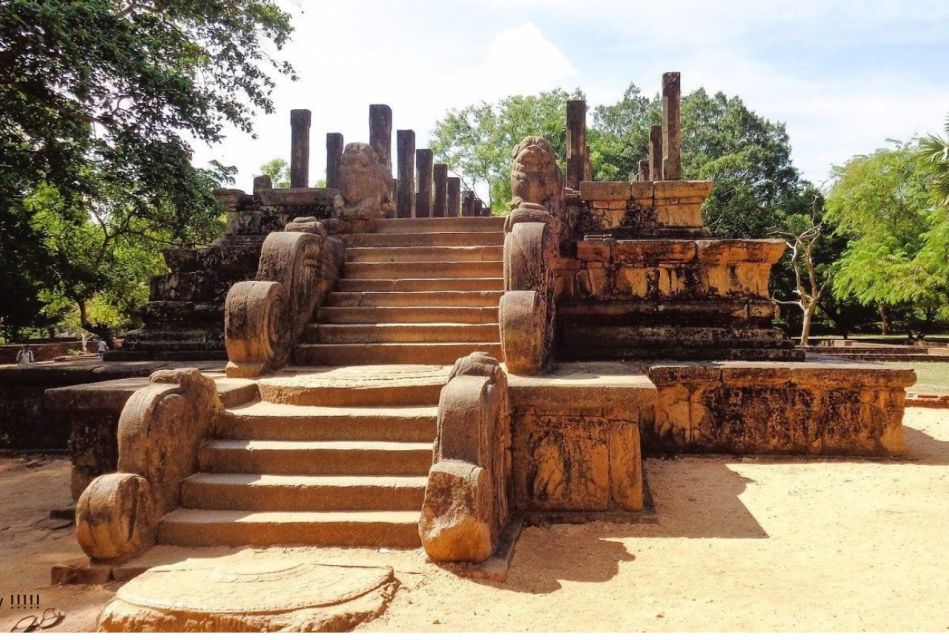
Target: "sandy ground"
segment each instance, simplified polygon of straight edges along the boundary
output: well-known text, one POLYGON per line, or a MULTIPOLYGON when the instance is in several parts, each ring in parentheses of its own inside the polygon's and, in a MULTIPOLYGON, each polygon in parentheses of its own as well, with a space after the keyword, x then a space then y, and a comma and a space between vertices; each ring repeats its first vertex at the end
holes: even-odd
MULTIPOLYGON (((659 513, 659 524, 625 525, 599 523, 526 529, 518 543, 508 581, 502 585, 458 578, 425 561, 420 551, 343 550, 269 550, 260 555, 302 555, 322 562, 394 566, 402 586, 385 615, 359 628, 367 631, 637 630, 660 631, 948 631, 949 619, 949 410, 918 409, 905 412, 911 459, 885 462, 864 460, 698 457, 647 461, 647 472, 659 513)), ((6 461, 0 463, 0 598, 10 593, 40 593, 44 605, 62 608, 68 616, 55 630, 93 630, 95 617, 115 587, 49 587, 49 565, 79 553, 71 529, 51 529, 59 524, 44 519, 49 509, 68 503, 68 464, 61 460, 6 461)), ((0 610, 0 631, 8 630, 24 612, 11 611, 6 600, 0 610)))

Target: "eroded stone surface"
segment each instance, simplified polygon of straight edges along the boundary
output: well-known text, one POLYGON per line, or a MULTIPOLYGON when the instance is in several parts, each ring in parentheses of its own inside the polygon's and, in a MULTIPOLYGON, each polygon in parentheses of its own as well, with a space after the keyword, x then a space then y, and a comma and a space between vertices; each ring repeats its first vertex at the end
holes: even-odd
POLYGON ((122 586, 100 615, 98 625, 100 631, 197 631, 208 632, 231 631, 345 631, 380 614, 393 596, 398 584, 390 568, 344 567, 295 561, 291 559, 274 560, 229 558, 217 560, 188 560, 176 564, 152 568, 122 586))

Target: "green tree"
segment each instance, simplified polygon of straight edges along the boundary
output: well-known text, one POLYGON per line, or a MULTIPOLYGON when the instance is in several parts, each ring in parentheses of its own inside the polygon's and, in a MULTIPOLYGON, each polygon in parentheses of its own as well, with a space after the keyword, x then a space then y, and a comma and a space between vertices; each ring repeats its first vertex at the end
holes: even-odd
POLYGON ((29 321, 37 322, 36 303, 43 290, 60 291, 73 299, 110 287, 96 270, 118 262, 135 237, 156 244, 186 245, 209 240, 221 214, 210 193, 215 183, 229 174, 219 166, 206 171, 192 166, 187 136, 206 143, 218 142, 227 123, 249 132, 255 111, 272 112, 273 73, 293 74, 293 69, 270 52, 285 45, 290 33, 289 16, 272 0, 247 0, 239 3, 196 0, 41 0, 8 0, 0 4, 0 213, 0 255, 16 257, 31 273, 20 284, 0 286, 0 320, 6 333, 19 331, 29 321), (95 260, 81 260, 68 252, 92 242, 90 224, 97 228, 95 260))
POLYGON ((949 225, 945 208, 937 204, 933 197, 933 181, 925 160, 912 144, 898 144, 891 148, 881 149, 867 156, 857 156, 835 169, 836 182, 828 195, 826 216, 840 232, 850 234, 850 242, 837 263, 838 272, 834 281, 834 292, 839 297, 853 296, 862 303, 888 306, 911 305, 922 312, 923 327, 928 328, 939 312, 949 301, 949 225))
POLYGON ((921 140, 919 144, 921 153, 933 178, 933 188, 938 201, 943 207, 949 207, 949 116, 947 116, 945 124, 945 138, 935 135, 931 135, 921 140))
POLYGON ((630 84, 621 100, 615 104, 598 106, 593 109, 592 127, 588 132, 588 142, 591 149, 591 162, 596 180, 619 181, 631 180, 638 173, 639 161, 647 157, 650 126, 661 122, 661 104, 658 94, 647 98, 635 84, 630 84))
POLYGON ((528 135, 539 135, 548 138, 561 160, 565 157, 566 134, 565 129, 567 99, 583 99, 583 94, 579 90, 569 93, 561 89, 532 96, 509 96, 492 105, 486 102, 451 111, 435 124, 430 144, 436 158, 461 175, 468 188, 487 187, 489 206, 506 206, 511 198, 510 183, 511 153, 515 145, 528 135))
MULTIPOLYGON (((789 138, 783 124, 773 122, 748 109, 740 98, 727 96, 720 92, 711 96, 703 88, 683 97, 681 106, 683 179, 713 179, 717 184, 703 210, 706 226, 717 237, 761 237, 782 224, 782 215, 810 215, 805 202, 802 210, 800 195, 809 188, 792 163, 789 138)), ((647 97, 632 83, 618 103, 594 108, 593 128, 589 134, 594 175, 597 180, 630 180, 638 173, 639 161, 647 157, 650 125, 661 123, 661 103, 658 95, 647 97)))
POLYGON ((261 175, 270 176, 273 188, 290 188, 290 182, 289 163, 285 160, 279 158, 275 158, 260 166, 259 170, 261 175))

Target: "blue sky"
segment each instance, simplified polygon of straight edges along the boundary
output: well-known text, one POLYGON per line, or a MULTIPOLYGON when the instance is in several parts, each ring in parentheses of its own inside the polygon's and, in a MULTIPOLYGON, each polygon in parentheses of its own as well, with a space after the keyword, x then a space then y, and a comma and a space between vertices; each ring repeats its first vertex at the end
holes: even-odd
POLYGON ((450 109, 515 93, 533 93, 558 87, 584 89, 590 106, 617 101, 631 81, 650 93, 658 89, 662 71, 681 71, 684 92, 699 88, 740 96, 749 107, 765 117, 787 123, 795 163, 807 178, 819 183, 827 179, 831 165, 885 145, 888 137, 907 141, 915 135, 939 132, 949 111, 949 0, 902 2, 770 2, 653 2, 605 0, 284 0, 295 27, 293 41, 282 53, 297 67, 298 82, 280 79, 273 96, 278 112, 256 117, 257 139, 232 130, 223 144, 195 149, 198 162, 216 159, 240 168, 236 187, 249 190, 252 177, 264 161, 289 155, 289 109, 311 108, 311 181, 325 176, 325 132, 341 131, 347 142, 368 140, 368 104, 381 101, 393 107, 395 129, 414 128, 419 146, 425 146, 432 125, 450 109))

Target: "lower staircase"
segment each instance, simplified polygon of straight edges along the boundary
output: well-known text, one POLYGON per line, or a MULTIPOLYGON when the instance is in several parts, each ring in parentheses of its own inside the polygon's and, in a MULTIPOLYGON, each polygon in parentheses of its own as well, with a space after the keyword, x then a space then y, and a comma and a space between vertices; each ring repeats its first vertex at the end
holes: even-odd
POLYGON ((258 400, 226 410, 214 436, 199 451, 198 471, 182 482, 180 508, 165 516, 159 527, 159 544, 187 546, 291 545, 354 546, 406 548, 419 546, 418 521, 432 458, 439 394, 456 359, 477 350, 501 357, 497 305, 503 289, 502 272, 503 218, 450 218, 384 220, 377 233, 351 236, 343 276, 294 352, 295 367, 258 381, 258 400))

